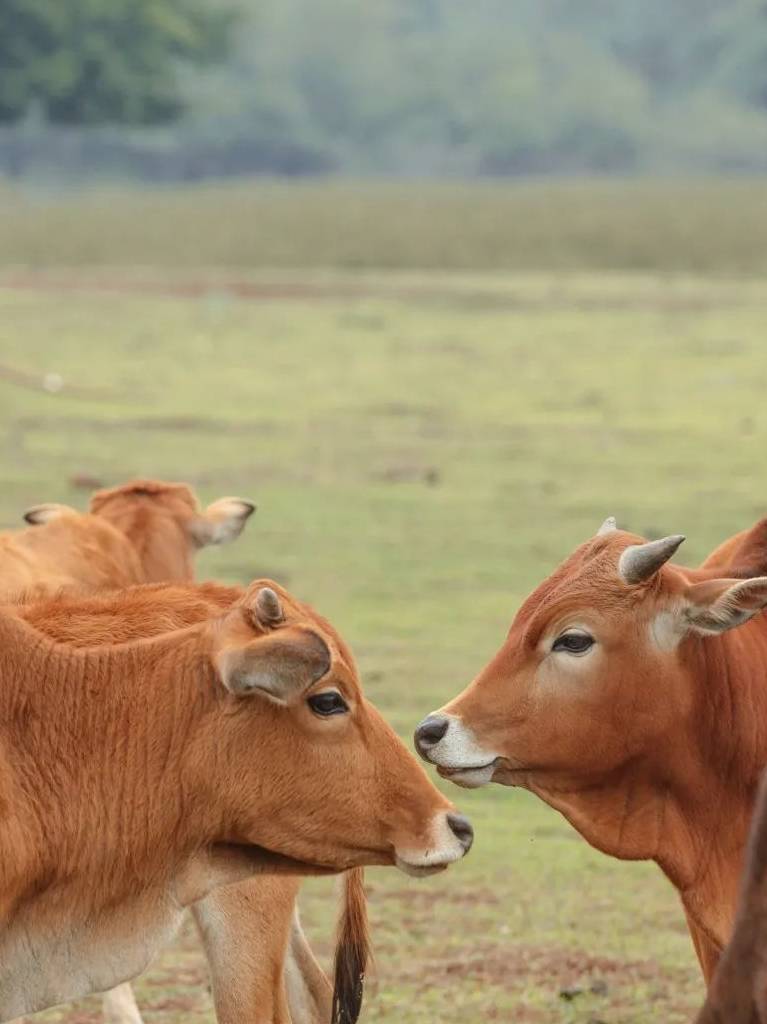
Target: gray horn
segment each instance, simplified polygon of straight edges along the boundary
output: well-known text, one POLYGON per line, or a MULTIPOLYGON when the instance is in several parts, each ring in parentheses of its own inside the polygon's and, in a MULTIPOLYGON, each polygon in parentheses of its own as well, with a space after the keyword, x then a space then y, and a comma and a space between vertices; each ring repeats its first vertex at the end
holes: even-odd
POLYGON ((274 625, 282 621, 284 616, 281 604, 278 596, 274 590, 268 587, 263 587, 258 592, 256 596, 254 610, 258 619, 263 625, 268 626, 274 625))
POLYGON ((674 554, 685 538, 683 535, 672 535, 661 539, 627 547, 621 555, 618 568, 621 577, 626 584, 633 585, 646 581, 658 571, 674 554))
POLYGON ((596 536, 601 536, 613 532, 617 530, 617 523, 615 517, 609 516, 604 521, 597 532, 596 536))

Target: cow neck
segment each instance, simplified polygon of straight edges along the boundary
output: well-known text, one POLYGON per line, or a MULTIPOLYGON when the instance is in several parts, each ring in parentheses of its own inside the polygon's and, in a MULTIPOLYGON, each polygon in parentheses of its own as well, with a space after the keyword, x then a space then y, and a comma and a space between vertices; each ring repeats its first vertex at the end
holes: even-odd
POLYGON ((553 774, 529 775, 521 782, 561 812, 592 845, 611 856, 633 860, 655 860, 679 892, 696 942, 712 950, 714 959, 730 935, 734 919, 743 856, 758 780, 767 760, 767 620, 763 617, 717 637, 690 637, 678 651, 693 699, 690 715, 665 737, 657 740, 647 755, 627 762, 613 772, 586 780, 553 774))
POLYGON ((729 938, 733 926, 744 852, 759 779, 767 760, 767 620, 763 616, 720 636, 690 639, 680 653, 686 663, 696 703, 688 740, 690 755, 684 760, 685 772, 676 785, 675 802, 684 821, 688 838, 683 847, 686 856, 659 861, 678 886, 689 921, 708 944, 720 951, 729 938))
POLYGON ((0 777, 0 809, 4 796, 29 828, 31 841, 51 833, 54 821, 64 846, 69 843, 74 856, 82 856, 82 826, 96 814, 100 823, 95 845, 130 846, 137 856, 149 858, 151 849, 171 840, 179 850, 187 843, 197 847, 209 832, 214 839, 221 823, 214 820, 195 762, 200 758, 199 723, 216 704, 221 689, 206 653, 208 628, 200 625, 160 637, 108 647, 76 649, 56 644, 14 616, 0 611, 0 757, 5 771, 0 777))

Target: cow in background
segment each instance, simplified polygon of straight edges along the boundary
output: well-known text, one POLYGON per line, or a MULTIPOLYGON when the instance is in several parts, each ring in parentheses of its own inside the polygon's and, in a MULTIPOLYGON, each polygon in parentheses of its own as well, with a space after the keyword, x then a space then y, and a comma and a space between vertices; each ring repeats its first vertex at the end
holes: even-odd
POLYGON ((208 545, 228 543, 238 537, 256 506, 248 500, 230 497, 219 499, 203 510, 188 485, 150 480, 137 480, 92 495, 88 514, 62 504, 41 504, 28 509, 24 517, 31 528, 0 533, 0 585, 5 595, 31 588, 56 590, 68 585, 90 590, 169 580, 192 580, 194 573, 194 552, 208 545))

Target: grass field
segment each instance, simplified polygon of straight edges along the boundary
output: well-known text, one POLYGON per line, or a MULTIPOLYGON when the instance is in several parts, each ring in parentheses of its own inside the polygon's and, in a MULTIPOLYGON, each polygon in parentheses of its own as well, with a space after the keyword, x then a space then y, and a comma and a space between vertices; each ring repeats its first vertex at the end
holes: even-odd
MULTIPOLYGON (((25 505, 50 499, 83 505, 87 494, 72 483, 81 474, 109 483, 140 474, 190 481, 206 499, 233 492, 256 499, 259 512, 238 544, 202 555, 200 575, 243 581, 271 575, 323 610, 347 636, 358 656, 368 692, 406 737, 420 718, 462 688, 500 643, 519 599, 609 514, 642 533, 687 532, 686 560, 699 559, 722 538, 765 513, 767 287, 757 281, 684 277, 585 275, 263 273, 238 276, 240 298, 221 273, 185 288, 179 274, 81 272, 37 276, 8 269, 0 278, 0 523, 13 527, 25 505), (49 394, 38 383, 48 373, 63 377, 63 389, 49 394)), ((368 873, 378 972, 363 1018, 369 1024, 465 1024, 466 1020, 574 1024, 688 1021, 703 990, 674 894, 652 865, 618 863, 591 850, 560 817, 523 792, 498 788, 469 793, 452 788, 451 795, 474 821, 478 840, 469 858, 446 875, 417 883, 390 869, 368 873), (587 990, 570 1002, 559 990, 576 984, 587 990)), ((213 1020, 200 954, 191 931, 137 985, 146 1020, 164 1024, 213 1020)), ((309 933, 323 955, 330 951, 335 900, 330 882, 309 883, 302 906, 309 933)), ((43 1021, 95 1022, 99 1003, 91 999, 78 1008, 42 1014, 43 1021)))
POLYGON ((37 267, 158 266, 169 268, 295 268, 503 270, 656 270, 735 274, 762 272, 767 269, 767 184, 766 180, 550 181, 476 183, 305 181, 289 183, 264 181, 147 191, 118 188, 67 193, 0 187, 0 264, 37 267))

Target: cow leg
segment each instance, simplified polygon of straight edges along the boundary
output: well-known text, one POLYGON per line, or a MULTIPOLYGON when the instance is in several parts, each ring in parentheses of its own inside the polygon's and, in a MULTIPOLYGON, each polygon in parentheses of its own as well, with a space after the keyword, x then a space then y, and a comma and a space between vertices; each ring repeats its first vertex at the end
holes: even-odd
POLYGON ((293 1024, 328 1024, 331 1018, 332 1006, 332 985, 316 959, 301 927, 297 908, 295 908, 291 928, 289 945, 285 965, 285 981, 289 1006, 293 1024))
POLYGON ((105 1024, 143 1024, 141 1016, 130 983, 126 982, 105 993, 102 1004, 105 1024))
MULTIPOLYGON (((107 992, 103 996, 102 1007, 104 1020, 104 1024, 143 1024, 130 983, 126 982, 107 992)), ((26 1024, 27 1017, 15 1019, 8 1024, 26 1024)))
POLYGON ((285 965, 296 897, 300 883, 298 878, 260 876, 259 878, 215 889, 191 908, 200 931, 209 965, 218 1024, 314 1024, 313 1020, 291 1019, 284 979, 285 965))
POLYGON ((721 954, 721 950, 695 922, 691 914, 684 908, 690 934, 697 957, 699 961, 706 985, 710 985, 716 970, 721 954))

